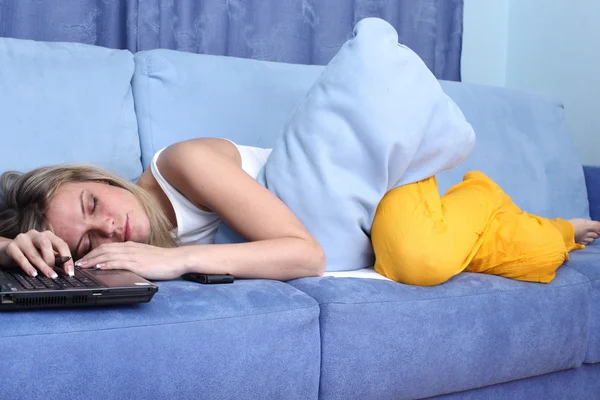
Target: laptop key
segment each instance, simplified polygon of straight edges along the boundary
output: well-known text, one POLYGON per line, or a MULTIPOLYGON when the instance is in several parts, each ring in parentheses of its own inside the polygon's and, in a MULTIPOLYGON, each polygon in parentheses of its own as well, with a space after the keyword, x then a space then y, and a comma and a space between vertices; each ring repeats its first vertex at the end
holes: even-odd
POLYGON ((53 279, 45 277, 40 277, 39 280, 48 288, 54 289, 58 289, 61 287, 55 283, 53 279))
POLYGON ((0 291, 3 292, 11 292, 11 286, 5 283, 1 283, 0 286, 0 291))
POLYGON ((88 278, 84 277, 78 279, 87 287, 98 287, 98 286, 95 282, 88 278))
POLYGON ((74 287, 78 287, 77 288, 81 287, 85 287, 85 285, 77 280, 76 278, 67 276, 67 277, 63 278, 68 282, 74 287))
POLYGON ((8 274, 6 274, 4 279, 5 279, 4 283, 2 285, 2 289, 3 291, 12 292, 18 291, 20 289, 15 286, 16 282, 14 282, 12 276, 8 274))
POLYGON ((55 279, 56 284, 63 288, 69 288, 73 286, 63 278, 61 277, 59 277, 55 279))
POLYGON ((28 290, 34 289, 34 286, 27 281, 24 277, 18 274, 15 274, 14 276, 17 281, 26 289, 30 289, 28 290))
POLYGON ((37 289, 44 289, 45 287, 44 285, 35 278, 28 275, 23 275, 20 273, 11 273, 12 277, 20 284, 25 288, 30 290, 37 289))
MULTIPOLYGON (((45 289, 46 287, 41 281, 36 278, 29 276, 24 276, 23 278, 31 285, 36 289, 45 289)), ((18 279, 18 275, 16 278, 18 279)))

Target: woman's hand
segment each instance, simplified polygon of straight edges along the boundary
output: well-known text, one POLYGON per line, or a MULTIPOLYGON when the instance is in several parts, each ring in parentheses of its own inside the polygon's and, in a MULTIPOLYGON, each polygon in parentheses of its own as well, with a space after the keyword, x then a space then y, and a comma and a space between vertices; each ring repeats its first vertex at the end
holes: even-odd
POLYGON ((58 276, 54 269, 56 256, 70 257, 68 261, 62 265, 66 274, 73 275, 74 271, 74 265, 68 245, 60 238, 50 231, 40 232, 32 229, 28 232, 17 235, 15 239, 7 241, 4 245, 0 246, 0 264, 15 264, 25 271, 29 275, 34 277, 38 275, 38 271, 49 278, 57 278, 58 276))
POLYGON ((131 271, 144 278, 155 280, 162 280, 175 279, 179 277, 184 273, 182 263, 176 260, 174 256, 176 249, 169 249, 133 242, 127 242, 123 243, 111 243, 103 244, 93 250, 74 264, 83 268, 95 268, 103 270, 122 269, 131 271))

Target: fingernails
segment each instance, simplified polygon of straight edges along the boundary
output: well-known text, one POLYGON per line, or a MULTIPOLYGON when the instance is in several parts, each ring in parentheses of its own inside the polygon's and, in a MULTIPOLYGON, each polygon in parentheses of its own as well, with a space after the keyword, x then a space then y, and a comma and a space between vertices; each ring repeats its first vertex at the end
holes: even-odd
POLYGON ((38 272, 34 270, 30 275, 33 277, 37 277, 38 273, 38 272))
POLYGON ((52 279, 56 279, 58 278, 58 274, 55 272, 53 272, 51 276, 52 279))
POLYGON ((74 269, 73 267, 69 267, 68 270, 68 275, 71 277, 75 276, 74 275, 74 269))
POLYGON ((95 267, 97 269, 99 269, 105 266, 105 264, 96 264, 95 267))
POLYGON ((86 264, 88 262, 84 260, 79 260, 74 263, 74 264, 76 267, 80 267, 86 264))

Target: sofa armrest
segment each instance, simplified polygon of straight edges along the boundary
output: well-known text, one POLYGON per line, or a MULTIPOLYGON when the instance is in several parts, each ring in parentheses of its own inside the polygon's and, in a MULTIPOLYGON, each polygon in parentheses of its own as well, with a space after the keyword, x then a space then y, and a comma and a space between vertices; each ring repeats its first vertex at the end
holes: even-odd
POLYGON ((586 181, 589 202, 590 204, 590 215, 592 219, 596 220, 600 220, 600 166, 584 166, 584 173, 586 181))

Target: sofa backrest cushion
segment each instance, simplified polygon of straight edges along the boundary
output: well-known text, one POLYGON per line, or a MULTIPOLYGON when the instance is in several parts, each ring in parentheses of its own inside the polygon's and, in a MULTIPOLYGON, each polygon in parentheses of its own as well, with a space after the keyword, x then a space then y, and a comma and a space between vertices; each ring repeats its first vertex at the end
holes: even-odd
MULTIPOLYGON (((136 68, 133 83, 144 166, 148 165, 155 151, 175 142, 198 137, 226 137, 240 144, 269 147, 274 145, 297 106, 324 69, 320 66, 294 65, 228 57, 192 54, 168 50, 152 50, 135 54, 136 68)), ((461 179, 465 171, 472 169, 481 170, 497 181, 524 210, 544 216, 569 218, 590 216, 582 168, 567 129, 562 105, 544 96, 498 88, 442 81, 442 88, 459 106, 477 134, 475 149, 465 162, 455 169, 440 174, 438 181, 443 191, 461 179)))
POLYGON ((452 170, 443 172, 439 177, 440 191, 444 191, 459 180, 466 171, 476 168, 487 174, 503 188, 524 211, 550 218, 589 218, 589 205, 583 170, 566 123, 563 104, 544 95, 499 88, 452 82, 442 82, 443 89, 459 106, 476 131, 477 139, 474 150, 464 163, 452 170))
POLYGON ((176 142, 199 137, 228 138, 239 144, 263 147, 272 147, 294 109, 320 74, 324 67, 269 62, 222 56, 203 55, 160 49, 137 53, 135 57, 136 65, 133 86, 136 105, 144 166, 148 166, 154 153, 164 147, 176 142))
POLYGON ((0 38, 0 171, 12 170, 25 171, 44 165, 63 163, 85 163, 103 167, 132 181, 141 174, 140 148, 132 93, 130 84, 134 68, 133 56, 129 51, 115 50, 83 44, 38 42, 26 40, 0 38))

